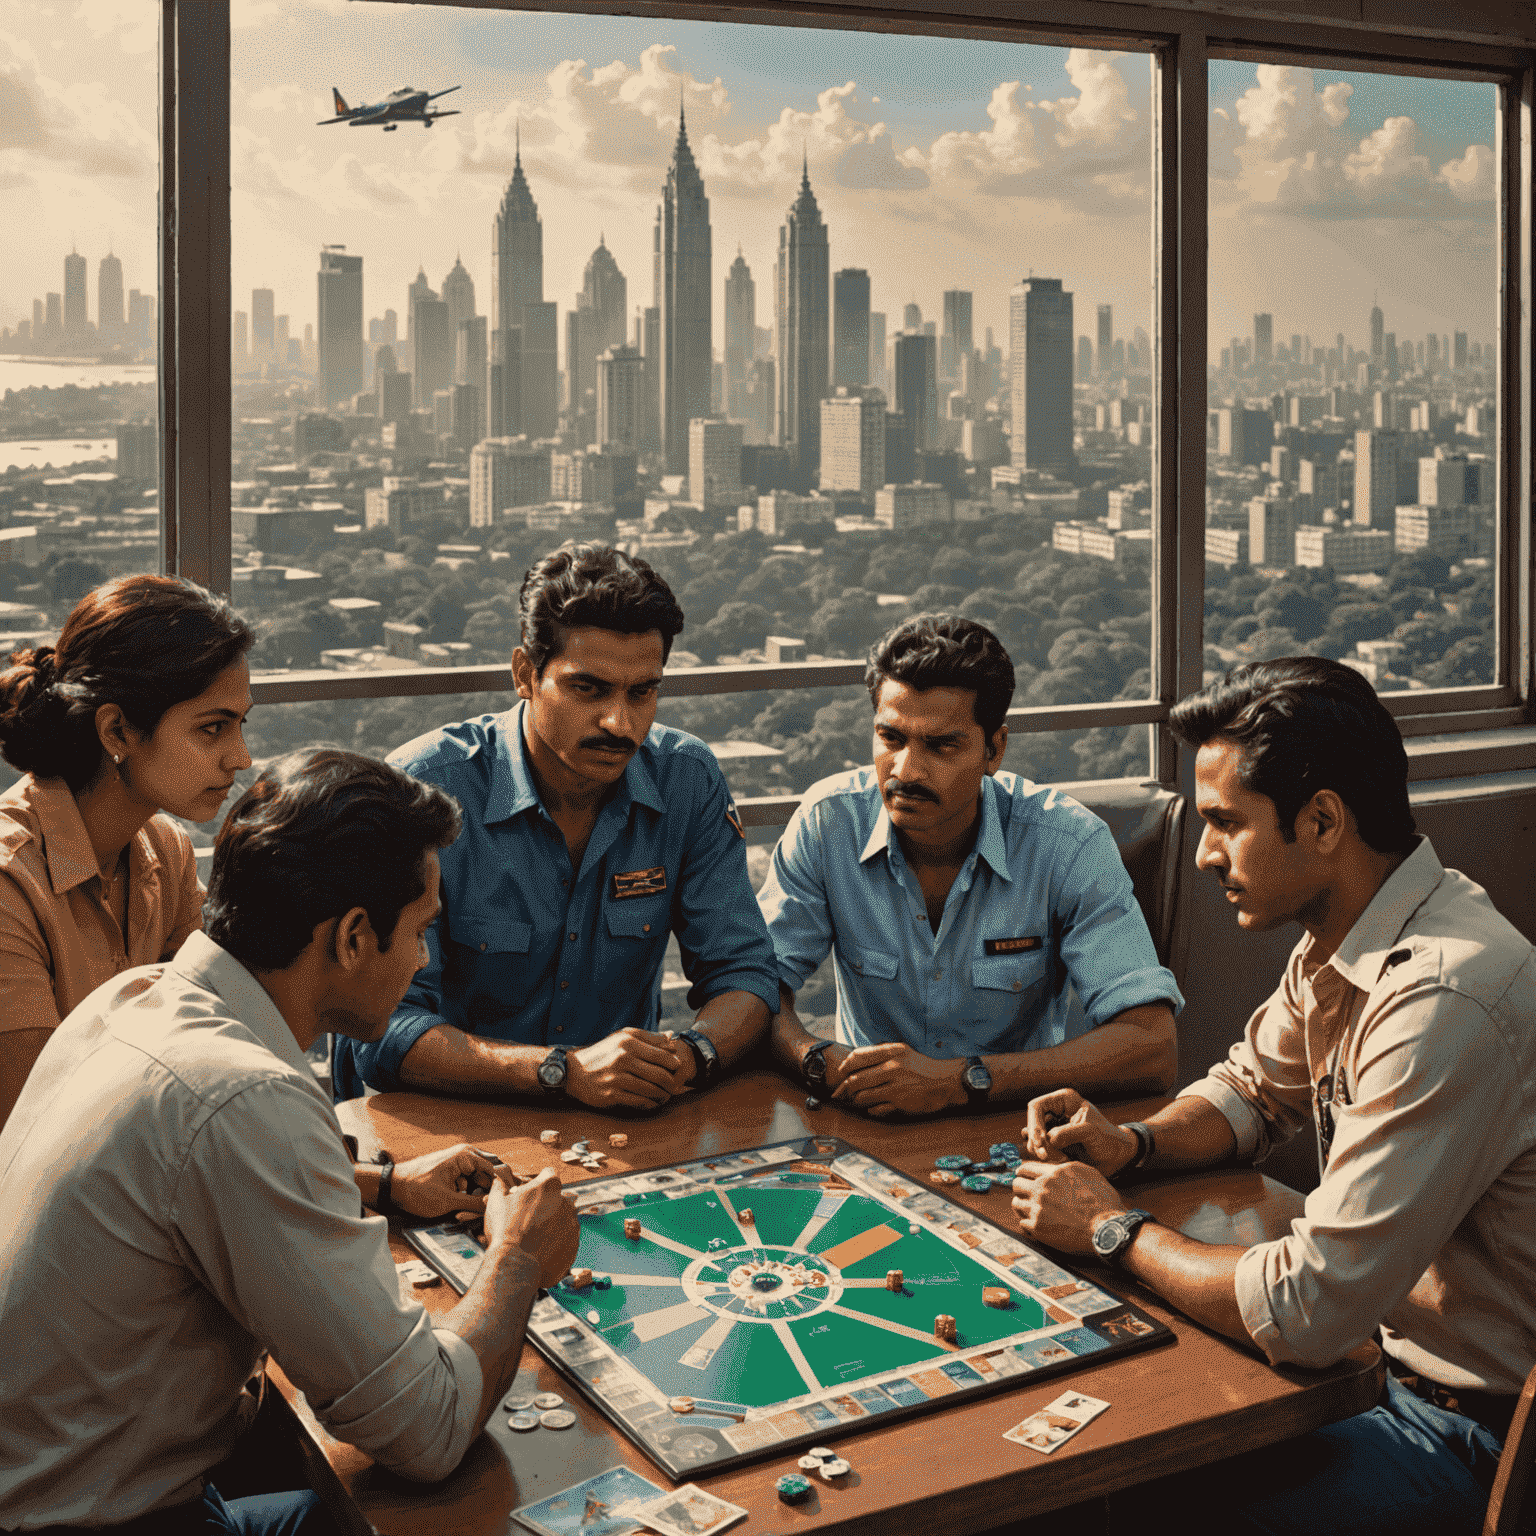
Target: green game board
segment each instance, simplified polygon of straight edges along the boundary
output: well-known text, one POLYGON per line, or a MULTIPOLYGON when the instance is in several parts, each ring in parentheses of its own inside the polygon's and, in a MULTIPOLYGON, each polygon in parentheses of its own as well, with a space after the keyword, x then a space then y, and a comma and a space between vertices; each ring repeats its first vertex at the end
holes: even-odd
MULTIPOLYGON (((1105 1357, 1168 1341, 1172 1330, 1043 1255, 1025 1240, 836 1139, 816 1137, 584 1183, 574 1188, 582 1232, 577 1264, 612 1282, 575 1289, 567 1280, 535 1305, 529 1338, 669 1473, 678 1478, 818 1443, 879 1416, 904 1417, 1016 1383, 1069 1372, 1086 1355, 1105 1357), (956 1319, 955 1343, 936 1340, 933 1320, 942 1313, 956 1319), (1008 1288, 1007 1308, 984 1305, 982 1286, 1008 1288), (673 1412, 669 1399, 693 1398, 693 1412, 673 1412), (640 1237, 625 1236, 625 1218, 640 1220, 640 1237), (886 1287, 890 1270, 903 1272, 900 1291, 886 1287)), ((478 1262, 479 1249, 450 1226, 407 1235, 462 1291, 478 1262)))

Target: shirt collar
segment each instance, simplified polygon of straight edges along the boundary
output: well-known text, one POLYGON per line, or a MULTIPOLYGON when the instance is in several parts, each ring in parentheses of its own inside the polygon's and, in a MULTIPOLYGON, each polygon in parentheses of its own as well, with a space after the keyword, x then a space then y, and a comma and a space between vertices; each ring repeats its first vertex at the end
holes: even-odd
MULTIPOLYGON (((33 778, 26 794, 37 820, 53 894, 62 895, 101 872, 76 800, 63 778, 33 778)), ((128 845, 130 874, 140 878, 159 862, 146 826, 138 831, 128 845)))
POLYGON ((1433 892, 1444 876, 1444 870, 1428 838, 1420 835, 1415 849, 1382 885, 1338 947, 1329 964, 1358 990, 1369 992, 1380 980, 1386 960, 1416 911, 1433 892))
MULTIPOLYGON (((524 717, 527 706, 525 700, 500 718, 496 769, 482 820, 487 824, 506 820, 541 804, 532 770, 527 759, 524 731, 524 717)), ((631 801, 642 803, 660 813, 665 813, 666 805, 648 762, 643 743, 641 749, 632 756, 614 797, 625 814, 631 801)))
MULTIPOLYGON (((1011 879, 1007 861, 1006 840, 997 806, 997 796, 1002 792, 994 777, 983 778, 981 789, 981 818, 974 849, 1003 880, 1011 879)), ((870 834, 859 856, 859 863, 866 862, 883 850, 890 851, 895 845, 895 831, 882 795, 877 784, 874 791, 879 799, 880 809, 870 834)))
POLYGON ((296 1039, 273 999, 256 978, 237 960, 200 930, 186 938, 168 968, 222 999, 236 1019, 286 1065, 298 1072, 308 1085, 315 1081, 296 1039))

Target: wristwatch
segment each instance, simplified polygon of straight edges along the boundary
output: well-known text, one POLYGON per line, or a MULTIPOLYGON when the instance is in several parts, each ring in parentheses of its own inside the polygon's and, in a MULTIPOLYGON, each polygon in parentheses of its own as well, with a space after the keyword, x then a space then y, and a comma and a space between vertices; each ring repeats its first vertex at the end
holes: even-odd
POLYGON ((718 1052, 707 1036, 694 1028, 678 1033, 677 1038, 687 1043, 693 1052, 695 1064, 694 1088, 708 1086, 714 1079, 718 1071, 719 1063, 718 1052))
POLYGON ((827 1076, 826 1062, 824 1053, 835 1042, 829 1039, 823 1039, 810 1046, 801 1059, 801 1070, 807 1086, 814 1093, 818 1093, 825 1088, 827 1076))
POLYGON ((1093 1228, 1091 1242, 1096 1256, 1112 1267, 1118 1267, 1140 1227, 1145 1223, 1156 1219, 1147 1210, 1132 1209, 1107 1216, 1093 1228))
POLYGON ((991 1074, 984 1065, 981 1056, 968 1057, 961 1081, 966 1094, 968 1106, 977 1107, 985 1105, 993 1085, 991 1074))
POLYGON ((565 1046, 554 1046, 537 1070, 538 1081, 546 1096, 553 1097, 561 1095, 565 1092, 567 1073, 566 1057, 567 1051, 565 1046))

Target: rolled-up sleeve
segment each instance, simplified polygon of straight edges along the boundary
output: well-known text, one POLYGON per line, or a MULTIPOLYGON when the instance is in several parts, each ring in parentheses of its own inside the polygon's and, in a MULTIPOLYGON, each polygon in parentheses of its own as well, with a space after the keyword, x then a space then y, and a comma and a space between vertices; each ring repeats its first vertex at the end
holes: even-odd
POLYGON ((1245 1326, 1271 1362, 1318 1368, 1331 1364, 1364 1340, 1403 1303, 1473 1206, 1520 1151, 1523 1128, 1521 1079, 1509 1047, 1479 1002, 1441 986, 1428 986, 1398 996, 1375 1017, 1362 1019, 1355 1047, 1354 1102, 1335 1106, 1336 1122, 1327 1170, 1287 1236, 1247 1250, 1238 1263, 1234 1288, 1245 1326))
POLYGON ((684 972, 691 983, 687 1004, 696 1011, 711 999, 731 991, 746 991, 761 999, 772 1013, 778 1009, 778 981, 773 948, 751 884, 744 841, 723 775, 716 766, 708 774, 698 800, 680 870, 678 894, 674 902, 673 921, 684 972))
POLYGON ((361 1217, 356 1185, 336 1125, 324 1106, 302 1087, 267 1079, 253 1084, 225 1103, 199 1130, 178 1179, 172 1215, 185 1259, 240 1326, 272 1354, 329 1431, 405 1477, 437 1481, 453 1470, 477 1432, 483 1376, 472 1348, 454 1333, 434 1328, 421 1305, 401 1299, 383 1217, 361 1217))
POLYGON ((1071 860, 1059 887, 1054 917, 1061 931, 1060 952, 1091 1027, 1096 1027, 1129 1008, 1166 1001, 1177 1013, 1184 1001, 1172 973, 1160 964, 1131 881, 1108 827, 1099 823, 1071 860))
POLYGON ((824 874, 824 849, 818 822, 820 802, 797 808, 774 850, 769 873, 757 898, 775 951, 779 976, 789 991, 798 992, 831 951, 835 935, 824 874))

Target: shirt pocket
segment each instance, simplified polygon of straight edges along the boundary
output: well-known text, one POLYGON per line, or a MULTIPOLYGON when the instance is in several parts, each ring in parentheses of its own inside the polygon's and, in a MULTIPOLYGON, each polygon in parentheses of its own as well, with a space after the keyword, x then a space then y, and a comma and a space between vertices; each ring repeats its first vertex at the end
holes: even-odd
POLYGON ((445 957, 444 1002, 457 990, 462 999, 465 1027, 474 1032, 492 1032, 498 1023, 513 1018, 526 1003, 537 978, 531 955, 533 930, 530 924, 496 914, 454 913, 449 920, 449 938, 453 947, 445 957), (458 986, 452 986, 455 972, 458 986))
POLYGON ((899 968, 899 957, 894 954, 860 947, 848 946, 846 953, 846 963, 849 970, 861 979, 869 981, 888 981, 896 978, 899 968))
POLYGON ((977 1017, 996 1024, 1016 1020, 1023 1009, 1038 1005, 1046 988, 1050 969, 1050 956, 1043 948, 1012 955, 978 957, 972 961, 971 973, 973 1002, 977 1017))
POLYGON ((600 997, 609 1002, 623 1000, 632 1003, 639 992, 649 989, 657 978, 670 932, 668 907, 664 897, 638 900, 610 901, 605 903, 604 921, 608 938, 606 952, 598 961, 600 974, 596 979, 600 997))

